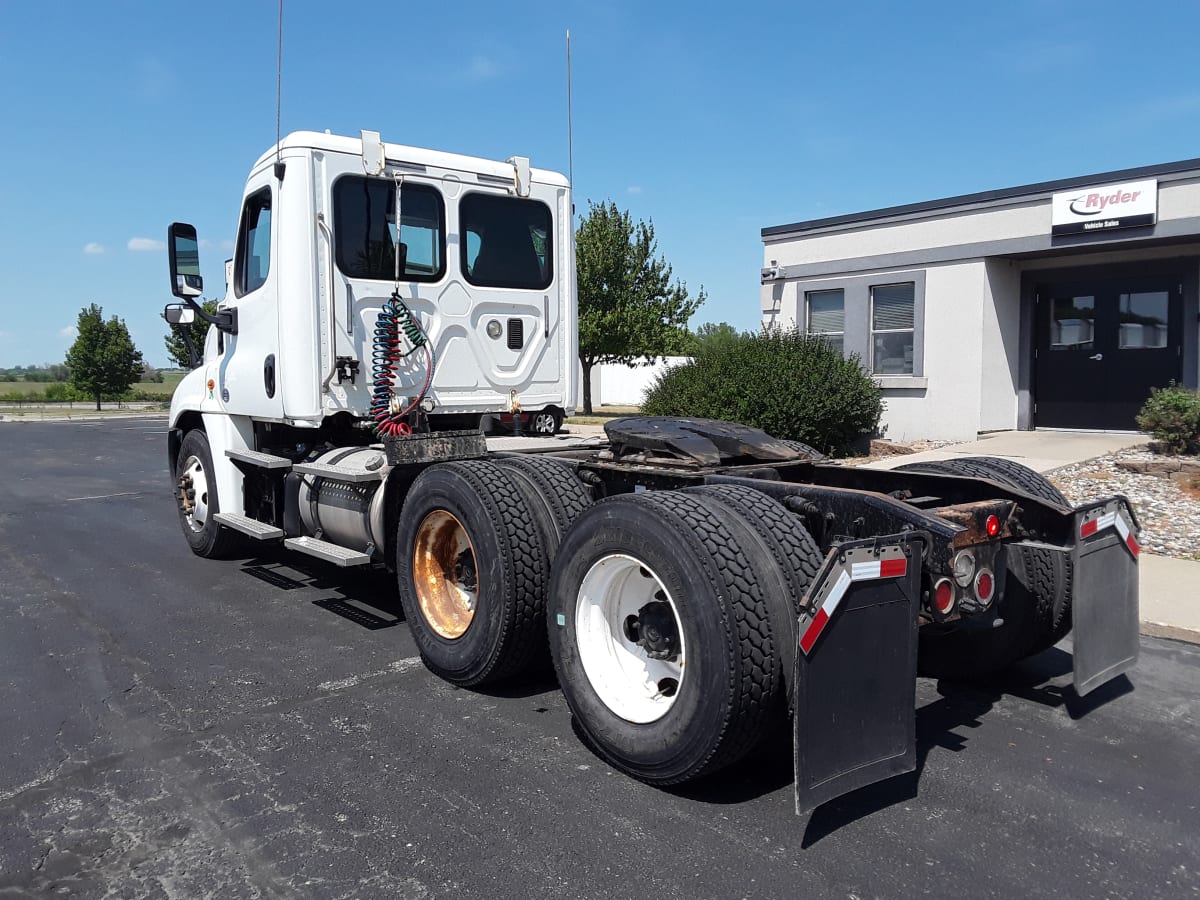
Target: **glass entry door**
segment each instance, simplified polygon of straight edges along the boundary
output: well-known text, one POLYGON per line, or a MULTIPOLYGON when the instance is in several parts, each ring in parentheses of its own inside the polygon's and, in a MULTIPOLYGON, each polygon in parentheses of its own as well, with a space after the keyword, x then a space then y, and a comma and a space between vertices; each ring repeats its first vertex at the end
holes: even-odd
POLYGON ((1153 388, 1181 378, 1182 299, 1179 278, 1129 278, 1040 285, 1037 289, 1037 331, 1035 365, 1035 425, 1042 427, 1126 430, 1136 430, 1135 416, 1153 388))

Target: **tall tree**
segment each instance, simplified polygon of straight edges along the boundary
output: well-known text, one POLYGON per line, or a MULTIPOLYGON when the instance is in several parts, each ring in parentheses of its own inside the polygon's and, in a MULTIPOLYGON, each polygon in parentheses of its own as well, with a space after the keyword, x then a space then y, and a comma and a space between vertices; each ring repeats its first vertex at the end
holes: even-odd
POLYGON ((82 394, 95 399, 97 411, 103 396, 119 396, 140 378, 144 364, 141 352, 136 349, 124 321, 114 316, 105 322, 102 309, 94 303, 80 311, 77 324, 78 336, 67 354, 65 362, 71 373, 71 384, 82 394))
MULTIPOLYGON (((197 316, 190 325, 168 326, 168 331, 164 339, 164 344, 170 358, 181 368, 192 368, 183 334, 185 328, 189 334, 198 355, 202 358, 207 334, 210 325, 197 316)), ((217 300, 200 299, 200 303, 205 312, 213 315, 217 309, 217 300)))
POLYGON ((697 327, 693 334, 693 353, 699 355, 718 352, 730 348, 746 337, 743 333, 727 322, 718 323, 704 323, 697 327))
POLYGON ((658 255, 653 223, 633 222, 628 212, 619 210, 612 200, 597 204, 589 201, 589 209, 576 234, 576 252, 579 318, 579 357, 583 372, 584 412, 593 412, 591 385, 592 368, 599 363, 621 363, 632 366, 651 362, 655 356, 686 352, 691 338, 685 327, 688 319, 705 300, 703 287, 694 298, 689 298, 685 283, 677 279, 672 284, 672 267, 658 255))

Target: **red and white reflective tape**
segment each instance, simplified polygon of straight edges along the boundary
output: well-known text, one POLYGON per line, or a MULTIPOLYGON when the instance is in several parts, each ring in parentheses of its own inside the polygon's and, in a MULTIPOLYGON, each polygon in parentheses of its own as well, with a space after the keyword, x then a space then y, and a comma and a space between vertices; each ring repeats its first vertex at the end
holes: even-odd
POLYGON ((1085 539, 1109 528, 1115 528, 1122 540, 1135 558, 1139 556, 1140 546, 1129 524, 1123 515, 1115 509, 1109 509, 1095 518, 1084 520, 1080 525, 1079 534, 1080 540, 1085 539))
POLYGON ((849 566, 841 568, 828 594, 800 637, 800 647, 805 656, 809 653, 852 583, 863 581, 902 577, 907 574, 907 558, 901 555, 897 557, 859 562, 851 562, 849 566))

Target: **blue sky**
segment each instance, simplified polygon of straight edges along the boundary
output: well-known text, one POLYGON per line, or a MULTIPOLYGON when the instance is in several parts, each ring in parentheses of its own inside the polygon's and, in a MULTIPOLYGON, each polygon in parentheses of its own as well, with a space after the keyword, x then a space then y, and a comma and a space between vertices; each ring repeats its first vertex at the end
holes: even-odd
MULTIPOLYGON (((576 204, 607 198, 656 225, 660 249, 692 290, 703 284, 710 297, 692 323, 725 320, 745 329, 756 326, 762 227, 973 191, 1200 156, 1200 80, 1194 62, 1200 4, 1020 1, 998 3, 739 3, 628 2, 343 4, 285 0, 282 129, 379 130, 387 140, 501 159, 524 154, 541 167, 567 171, 564 31, 572 30, 576 204)), ((274 138, 276 0, 0 2, 0 366, 62 361, 79 308, 93 301, 125 319, 148 361, 164 365, 162 305, 170 299, 163 238, 171 220, 191 221, 199 228, 206 283, 221 286, 246 172, 274 138)))

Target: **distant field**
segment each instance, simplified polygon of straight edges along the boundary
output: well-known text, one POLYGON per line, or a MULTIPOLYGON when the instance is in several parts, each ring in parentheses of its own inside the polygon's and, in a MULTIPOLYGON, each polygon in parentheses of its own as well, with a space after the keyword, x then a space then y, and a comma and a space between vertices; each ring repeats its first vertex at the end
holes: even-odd
MULTIPOLYGON (((163 383, 147 382, 139 382, 132 387, 133 392, 165 399, 169 399, 184 373, 164 373, 164 379, 163 383)), ((7 394, 14 393, 24 395, 33 394, 39 397, 44 395, 46 391, 55 382, 0 381, 0 397, 7 394)))

